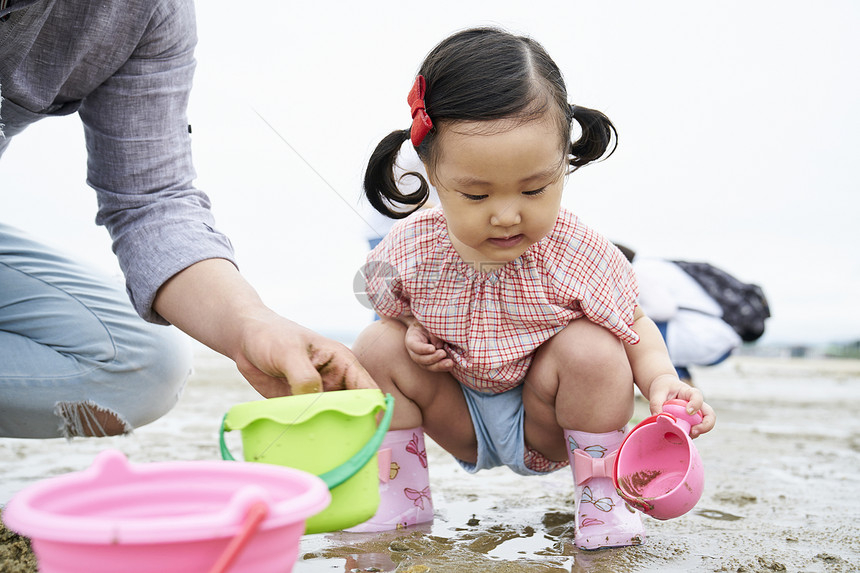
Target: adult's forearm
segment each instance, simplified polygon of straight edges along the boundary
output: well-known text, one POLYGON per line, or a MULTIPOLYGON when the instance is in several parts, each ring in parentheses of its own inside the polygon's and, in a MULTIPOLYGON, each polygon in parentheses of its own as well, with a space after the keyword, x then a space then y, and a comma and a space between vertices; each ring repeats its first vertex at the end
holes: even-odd
POLYGON ((153 308, 164 318, 194 338, 235 361, 240 372, 262 396, 271 397, 319 391, 378 387, 344 344, 331 340, 279 315, 264 305, 257 293, 229 260, 214 258, 201 261, 176 274, 158 290, 153 308))
POLYGON ((156 296, 153 307, 165 319, 200 342, 229 357, 237 356, 242 338, 242 332, 248 322, 272 312, 265 306, 257 293, 231 262, 224 259, 207 259, 194 264, 175 275, 160 288, 156 296))

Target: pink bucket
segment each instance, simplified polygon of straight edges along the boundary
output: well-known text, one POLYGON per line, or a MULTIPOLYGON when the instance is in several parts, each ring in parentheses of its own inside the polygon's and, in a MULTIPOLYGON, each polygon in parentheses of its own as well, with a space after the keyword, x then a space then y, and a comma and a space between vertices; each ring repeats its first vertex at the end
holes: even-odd
POLYGON ((307 518, 327 507, 331 494, 322 480, 307 472, 273 465, 216 461, 162 462, 130 465, 122 453, 110 449, 98 455, 89 469, 39 481, 15 495, 1 514, 8 528, 31 539, 40 573, 154 573, 224 572, 237 573, 290 572, 297 558, 299 543, 307 518))
POLYGON ((683 515, 695 506, 702 494, 704 486, 704 470, 700 456, 689 435, 690 428, 702 421, 702 413, 696 412, 693 416, 686 413, 686 401, 675 399, 665 403, 660 414, 645 419, 628 434, 617 453, 613 475, 614 484, 620 496, 633 507, 655 518, 665 520, 683 515))

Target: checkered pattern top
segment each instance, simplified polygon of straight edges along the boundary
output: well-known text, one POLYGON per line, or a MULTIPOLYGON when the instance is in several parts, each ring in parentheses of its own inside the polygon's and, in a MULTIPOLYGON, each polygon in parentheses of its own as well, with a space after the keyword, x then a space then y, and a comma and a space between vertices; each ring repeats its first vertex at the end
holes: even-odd
POLYGON ((455 364, 453 374, 460 382, 478 391, 497 393, 508 390, 522 383, 536 349, 573 320, 584 317, 608 329, 625 342, 636 344, 640 338, 631 328, 638 290, 633 271, 626 259, 610 242, 585 225, 572 213, 563 209, 552 231, 517 259, 492 272, 483 272, 462 260, 449 239, 445 219, 440 208, 419 212, 396 224, 382 242, 369 255, 364 269, 368 298, 380 315, 394 318, 411 313, 427 330, 445 342, 445 348, 455 364))

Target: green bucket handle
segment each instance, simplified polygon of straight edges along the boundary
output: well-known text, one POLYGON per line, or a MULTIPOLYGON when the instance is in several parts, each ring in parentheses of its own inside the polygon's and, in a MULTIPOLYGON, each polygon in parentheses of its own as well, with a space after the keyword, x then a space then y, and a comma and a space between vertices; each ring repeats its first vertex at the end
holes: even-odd
MULTIPOLYGON (((356 454, 339 466, 317 477, 321 478, 330 490, 347 481, 369 462, 374 454, 378 451, 389 428, 394 410, 394 397, 390 394, 385 394, 385 414, 373 436, 356 454)), ((235 462, 235 459, 228 449, 225 440, 224 433, 227 414, 225 412, 219 431, 219 437, 222 459, 235 462)))

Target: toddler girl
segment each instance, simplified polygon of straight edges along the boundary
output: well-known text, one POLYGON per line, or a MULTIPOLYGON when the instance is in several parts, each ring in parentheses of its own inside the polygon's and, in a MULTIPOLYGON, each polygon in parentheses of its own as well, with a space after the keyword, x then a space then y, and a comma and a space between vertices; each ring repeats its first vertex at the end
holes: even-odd
POLYGON ((608 458, 620 447, 633 411, 634 383, 650 402, 651 413, 658 413, 667 399, 687 399, 691 413, 701 409, 705 419, 691 430, 693 437, 712 429, 716 417, 697 390, 679 381, 656 326, 637 308, 637 285, 629 263, 613 245, 559 205, 567 174, 612 152, 615 128, 601 112, 570 104, 560 69, 537 42, 496 29, 480 28, 456 33, 439 44, 426 58, 408 98, 413 120, 410 129, 394 131, 380 142, 368 163, 364 184, 366 197, 378 211, 401 220, 370 254, 365 269, 368 296, 382 319, 368 327, 357 340, 353 351, 383 391, 395 396, 394 430, 381 451, 391 470, 382 488, 382 502, 376 516, 357 530, 385 529, 433 519, 423 443, 424 431, 470 472, 501 465, 525 475, 545 473, 575 462, 576 546, 586 549, 637 544, 645 538, 640 517, 619 498, 602 462, 583 462, 576 449, 594 458, 608 458), (399 147, 410 138, 438 195, 440 208, 417 211, 431 189, 421 174, 417 193, 399 192, 393 169, 399 147), (581 133, 572 141, 574 122, 581 133))

